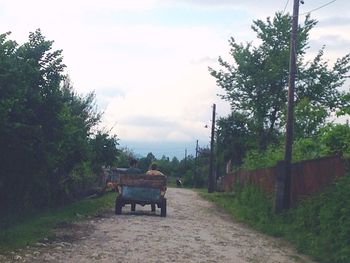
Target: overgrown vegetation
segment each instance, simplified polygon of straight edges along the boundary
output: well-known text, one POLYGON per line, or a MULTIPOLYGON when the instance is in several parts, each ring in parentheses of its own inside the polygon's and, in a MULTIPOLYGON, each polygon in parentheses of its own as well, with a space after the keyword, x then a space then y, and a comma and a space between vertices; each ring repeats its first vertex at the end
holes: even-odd
MULTIPOLYGON (((217 122, 217 134, 216 147, 219 154, 217 161, 223 168, 229 160, 232 164, 232 168, 249 170, 275 166, 278 160, 284 160, 285 134, 289 69, 289 58, 291 23, 292 17, 288 14, 276 13, 273 18, 268 17, 265 21, 256 19, 251 28, 257 34, 258 44, 248 43, 239 43, 232 37, 229 42, 230 47, 229 60, 225 61, 219 56, 219 70, 209 68, 210 73, 224 93, 221 97, 231 104, 232 112, 226 117, 220 118, 217 122)), ((337 262, 344 263, 350 261, 350 193, 350 175, 340 179, 325 191, 303 201, 296 207, 282 215, 275 215, 273 207, 273 198, 253 186, 237 187, 233 193, 202 194, 207 198, 216 202, 228 211, 237 219, 245 222, 257 229, 269 234, 283 237, 293 242, 300 251, 313 256, 322 262, 337 262)), ((299 26, 298 31, 296 88, 295 89, 293 162, 335 154, 350 157, 350 127, 348 122, 335 124, 331 120, 338 116, 350 114, 350 90, 342 88, 347 78, 350 67, 350 53, 336 60, 331 66, 325 57, 325 47, 323 47, 311 61, 305 61, 310 32, 318 23, 307 15, 299 26)))
MULTIPOLYGON (((350 126, 347 124, 332 124, 330 123, 321 128, 319 133, 309 138, 300 138, 296 140, 293 145, 293 162, 311 159, 332 155, 341 155, 345 157, 350 157, 350 126)), ((272 144, 268 146, 266 150, 262 151, 256 150, 251 150, 246 153, 241 168, 249 170, 266 167, 272 167, 276 165, 277 161, 284 159, 284 140, 278 144, 272 144)))
POLYGON ((320 262, 329 263, 346 263, 350 261, 350 190, 350 173, 347 176, 337 179, 335 183, 324 191, 302 201, 295 207, 284 214, 278 215, 274 214, 272 197, 253 186, 247 186, 243 188, 236 188, 235 192, 208 194, 201 191, 201 195, 208 199, 213 201, 230 213, 234 219, 247 223, 254 228, 274 236, 280 236, 288 240, 296 246, 299 251, 312 256, 320 262))
POLYGON ((22 217, 20 222, 18 218, 12 218, 18 223, 13 226, 0 231, 0 251, 8 251, 17 248, 23 247, 27 245, 32 244, 42 239, 51 235, 51 230, 58 225, 69 223, 86 218, 88 216, 94 216, 113 206, 115 200, 116 194, 115 192, 111 192, 98 198, 81 200, 61 208, 51 209, 43 213, 29 215, 22 217))
POLYGON ((84 195, 87 190, 95 185, 98 180, 100 170, 102 165, 109 165, 115 162, 117 154, 117 137, 96 128, 100 120, 101 115, 97 110, 93 93, 83 96, 77 94, 74 90, 69 78, 64 72, 65 67, 63 63, 62 50, 52 50, 53 41, 46 40, 39 29, 29 35, 28 42, 21 45, 9 39, 10 33, 0 34, 0 186, 0 224, 5 215, 49 208, 66 204, 84 195))
MULTIPOLYGON (((289 72, 289 58, 291 23, 292 19, 291 15, 278 12, 271 18, 253 21, 252 29, 256 34, 258 44, 248 43, 239 43, 232 37, 229 41, 229 60, 219 57, 218 61, 220 65, 218 69, 209 68, 210 73, 224 93, 220 96, 231 104, 232 112, 226 117, 219 118, 217 125, 217 150, 221 168, 230 160, 234 168, 240 168, 251 169, 260 167, 273 166, 277 160, 283 159, 284 134, 286 122, 288 84, 289 72)), ((326 59, 324 46, 310 62, 305 60, 306 53, 309 46, 309 36, 312 29, 317 25, 317 21, 307 16, 300 24, 298 31, 296 88, 294 113, 295 119, 294 127, 295 151, 293 157, 295 161, 313 158, 335 153, 349 154, 349 124, 335 125, 330 120, 337 116, 349 114, 350 102, 349 89, 341 89, 348 77, 350 66, 350 53, 340 58, 332 65, 326 59)))

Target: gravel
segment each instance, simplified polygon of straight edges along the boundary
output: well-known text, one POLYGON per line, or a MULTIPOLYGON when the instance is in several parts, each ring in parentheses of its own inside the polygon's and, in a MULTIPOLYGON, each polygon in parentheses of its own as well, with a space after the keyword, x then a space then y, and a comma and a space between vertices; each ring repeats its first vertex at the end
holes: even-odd
POLYGON ((282 240, 266 236, 251 229, 240 223, 235 222, 231 217, 217 208, 211 203, 199 197, 197 193, 188 189, 174 188, 169 188, 166 195, 168 203, 167 212, 167 217, 160 217, 160 208, 153 214, 150 206, 136 206, 136 212, 130 212, 130 206, 123 207, 122 215, 115 215, 112 208, 104 214, 98 217, 72 224, 68 224, 55 230, 54 236, 45 239, 32 246, 0 256, 0 262, 124 262, 130 263, 147 262, 184 262, 188 263, 201 262, 225 262, 230 263, 261 262, 276 263, 299 262, 307 263, 315 262, 305 256, 298 254, 293 247, 282 240))

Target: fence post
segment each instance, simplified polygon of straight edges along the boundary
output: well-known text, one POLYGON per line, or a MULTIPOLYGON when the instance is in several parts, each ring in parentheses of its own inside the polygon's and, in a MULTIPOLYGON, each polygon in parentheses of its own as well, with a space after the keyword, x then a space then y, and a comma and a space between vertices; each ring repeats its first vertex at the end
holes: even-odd
POLYGON ((286 197, 286 186, 286 170, 285 166, 286 164, 284 160, 277 162, 276 171, 275 195, 275 212, 278 213, 282 212, 283 210, 287 208, 285 203, 286 197))

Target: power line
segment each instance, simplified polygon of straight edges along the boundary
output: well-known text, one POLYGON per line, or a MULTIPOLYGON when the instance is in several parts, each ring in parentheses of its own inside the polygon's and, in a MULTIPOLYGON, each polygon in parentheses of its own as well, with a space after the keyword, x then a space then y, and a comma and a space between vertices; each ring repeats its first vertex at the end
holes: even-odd
POLYGON ((324 7, 325 7, 337 1, 338 0, 333 0, 331 1, 326 3, 318 7, 307 12, 305 12, 299 15, 300 16, 312 13, 313 12, 323 8, 324 7))
POLYGON ((284 14, 288 5, 289 1, 290 0, 287 0, 285 6, 283 10, 283 14, 284 14))

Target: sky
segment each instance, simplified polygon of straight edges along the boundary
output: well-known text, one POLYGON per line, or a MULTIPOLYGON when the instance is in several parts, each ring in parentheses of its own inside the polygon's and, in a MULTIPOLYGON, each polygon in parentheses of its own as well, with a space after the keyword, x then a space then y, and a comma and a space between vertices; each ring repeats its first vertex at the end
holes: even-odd
MULTIPOLYGON (((27 41, 29 33, 39 28, 47 39, 54 41, 53 49, 62 49, 65 63, 75 90, 80 94, 86 94, 94 90, 96 97, 96 107, 104 114, 100 125, 103 129, 117 135, 121 147, 127 147, 136 154, 145 155, 150 151, 158 157, 162 156, 184 158, 185 153, 194 155, 197 139, 201 147, 209 146, 212 105, 216 104, 217 118, 228 116, 231 107, 216 94, 224 94, 216 85, 215 80, 208 72, 208 67, 219 69, 217 60, 219 56, 229 59, 228 55, 229 51, 228 39, 232 37, 243 43, 256 41, 256 36, 251 29, 252 21, 274 16, 275 12, 279 11, 292 13, 292 0, 247 0, 243 1, 229 0, 104 0, 97 1, 85 0, 62 0, 58 1, 40 0, 23 1, 17 0, 0 0, 0 33, 12 32, 10 39, 16 40, 20 44, 27 41)), ((305 14, 311 12, 311 17, 319 21, 310 34, 310 48, 307 55, 311 58, 322 46, 326 46, 325 56, 331 63, 350 52, 350 0, 304 0, 304 4, 300 5, 300 23, 304 20, 305 14)))

